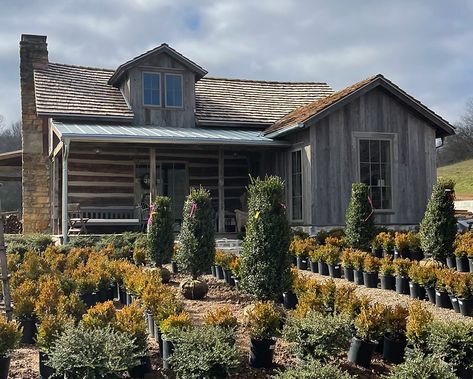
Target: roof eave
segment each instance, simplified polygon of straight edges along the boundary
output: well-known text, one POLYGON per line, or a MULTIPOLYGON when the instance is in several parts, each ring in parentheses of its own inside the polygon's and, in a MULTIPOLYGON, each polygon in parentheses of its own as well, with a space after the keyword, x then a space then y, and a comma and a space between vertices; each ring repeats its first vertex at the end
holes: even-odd
POLYGON ((50 112, 42 112, 40 111, 36 113, 38 116, 51 118, 58 119, 65 119, 69 120, 80 119, 81 121, 90 120, 95 120, 95 119, 103 121, 114 122, 133 122, 133 116, 104 115, 88 114, 81 114, 50 112))

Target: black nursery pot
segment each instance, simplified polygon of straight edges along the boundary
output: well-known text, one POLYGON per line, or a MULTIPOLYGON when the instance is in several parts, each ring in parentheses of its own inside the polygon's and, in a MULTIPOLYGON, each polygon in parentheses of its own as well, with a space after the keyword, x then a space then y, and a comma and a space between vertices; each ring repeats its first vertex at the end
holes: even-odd
POLYGON ((137 378, 141 379, 145 377, 145 375, 151 371, 151 363, 150 358, 149 356, 145 356, 140 359, 140 364, 132 368, 128 368, 128 374, 129 374, 131 378, 137 378))
POLYGON ((456 267, 457 271, 462 272, 468 272, 470 271, 468 259, 466 256, 462 256, 460 257, 456 257, 456 267))
POLYGON ((395 282, 396 292, 399 294, 409 294, 409 279, 405 277, 400 276, 396 276, 395 278, 395 282))
POLYGON ((388 290, 395 290, 395 277, 392 275, 380 275, 380 277, 381 289, 388 290))
POLYGON ((413 298, 417 299, 424 300, 426 294, 424 286, 422 286, 417 283, 410 281, 409 280, 409 285, 410 297, 413 298))
POLYGON ((447 256, 446 261, 446 265, 447 263, 448 268, 456 268, 456 261, 455 257, 451 256, 447 256))
POLYGON ((126 305, 128 305, 132 304, 132 300, 133 302, 131 291, 130 293, 127 289, 126 294, 126 305))
POLYGON ((458 303, 460 311, 460 313, 464 316, 473 316, 473 297, 471 297, 466 299, 460 298, 458 298, 458 303))
POLYGON ((329 264, 328 266, 329 276, 333 278, 341 278, 341 269, 340 265, 331 265, 329 264))
POLYGON ((240 289, 240 282, 238 278, 234 277, 233 276, 235 287, 235 288, 238 292, 240 289))
POLYGON ((257 340, 252 338, 250 343, 249 360, 250 366, 257 368, 270 368, 272 365, 274 350, 276 341, 275 339, 271 339, 257 340))
POLYGON ((97 295, 94 291, 93 293, 89 293, 83 294, 80 295, 80 299, 86 304, 87 308, 93 307, 93 306, 97 304, 97 295))
POLYGON ((155 323, 153 318, 150 312, 148 311, 146 312, 147 320, 147 325, 149 334, 154 337, 155 333, 154 326, 155 328, 155 323))
POLYGON ((296 262, 298 270, 306 270, 307 268, 308 262, 307 264, 307 259, 305 259, 301 257, 297 256, 296 262))
POLYGON ((452 309, 452 305, 449 297, 447 292, 443 291, 440 291, 436 290, 435 294, 436 302, 436 306, 442 308, 452 309))
POLYGON ((172 260, 171 263, 171 271, 173 274, 177 274, 178 272, 178 266, 176 261, 172 260))
POLYGON ((318 264, 318 270, 320 275, 328 276, 329 275, 328 266, 325 262, 319 261, 318 264))
POLYGON ((228 282, 227 282, 231 287, 235 287, 235 278, 232 272, 230 271, 229 270, 228 277, 228 282))
POLYGON ((404 357, 405 349, 407 344, 406 340, 399 340, 391 338, 389 335, 384 335, 383 359, 387 362, 397 364, 404 362, 404 357))
POLYGON ((36 339, 37 330, 36 321, 35 319, 20 319, 19 322, 23 329, 21 341, 21 343, 26 344, 34 344, 36 339))
POLYGON ((411 260, 421 261, 424 257, 424 255, 421 250, 414 250, 410 252, 411 258, 411 260))
POLYGON ((286 310, 295 309, 298 303, 297 295, 295 293, 291 292, 284 292, 283 295, 283 305, 286 310))
POLYGON ((159 327, 160 326, 155 323, 154 324, 154 330, 155 334, 154 336, 155 340, 158 344, 159 348, 159 354, 162 359, 163 353, 163 344, 162 335, 159 327))
POLYGON ((364 284, 363 271, 359 270, 354 270, 354 283, 358 285, 362 285, 364 284))
POLYGON ((126 305, 126 291, 123 285, 119 285, 118 288, 118 293, 119 301, 121 305, 126 305))
POLYGON ((344 267, 344 278, 349 281, 352 282, 354 281, 354 272, 353 268, 344 267))
POLYGON ((383 254, 383 249, 376 249, 372 247, 371 250, 371 254, 376 257, 378 258, 382 258, 383 254))
POLYGON ((348 360, 353 363, 360 366, 364 367, 368 367, 371 365, 371 361, 376 345, 374 343, 361 340, 353 336, 348 354, 348 360))
POLYGON ((162 352, 163 368, 166 369, 170 369, 170 366, 168 360, 171 356, 173 352, 174 348, 174 346, 173 342, 165 339, 162 339, 162 352))
POLYGON ((376 272, 363 272, 363 277, 364 283, 367 288, 377 288, 378 280, 378 273, 376 272))
POLYGON ((9 368, 10 366, 10 357, 0 356, 0 379, 8 379, 9 368))
POLYGON ((223 269, 220 265, 216 265, 215 270, 216 268, 216 275, 217 279, 222 280, 224 280, 224 273, 223 269))
POLYGON ((310 268, 311 272, 316 273, 318 273, 318 262, 315 262, 311 260, 309 261, 310 265, 310 268))
POLYGON ((452 294, 448 294, 452 307, 456 313, 460 313, 460 309, 457 297, 456 296, 452 294))
POLYGON ((472 379, 473 377, 473 369, 464 367, 465 366, 460 365, 455 367, 455 373, 459 379, 472 379))
POLYGON ((434 287, 430 287, 426 286, 425 289, 427 296, 428 300, 433 304, 436 304, 436 291, 434 287))
POLYGON ((216 277, 214 276, 216 276, 216 272, 215 265, 212 265, 211 268, 211 272, 212 276, 216 277))
POLYGON ((56 374, 56 370, 50 366, 46 364, 49 358, 47 354, 43 352, 39 351, 39 369, 40 379, 46 379, 53 378, 57 379, 65 377, 62 375, 58 375, 56 374))
POLYGON ((231 271, 227 269, 223 269, 223 271, 224 281, 228 284, 230 284, 231 272, 231 271))
POLYGON ((473 273, 473 258, 468 257, 470 258, 468 258, 469 265, 469 269, 470 273, 473 273))

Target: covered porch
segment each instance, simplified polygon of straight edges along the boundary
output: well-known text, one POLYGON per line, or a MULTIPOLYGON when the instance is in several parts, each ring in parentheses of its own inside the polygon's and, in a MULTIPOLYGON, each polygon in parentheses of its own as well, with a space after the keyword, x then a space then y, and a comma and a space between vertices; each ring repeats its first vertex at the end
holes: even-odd
POLYGON ((67 241, 68 231, 85 233, 118 232, 129 230, 145 230, 149 212, 150 200, 157 195, 165 195, 171 198, 176 233, 182 220, 182 207, 190 188, 201 186, 210 191, 214 210, 216 230, 221 236, 239 232, 246 210, 246 188, 250 176, 266 175, 265 155, 286 147, 285 143, 266 138, 259 131, 251 130, 179 128, 140 127, 119 125, 71 124, 53 121, 51 125, 51 153, 52 207, 51 222, 53 233, 60 235, 67 241), (81 219, 74 228, 71 220, 81 219))

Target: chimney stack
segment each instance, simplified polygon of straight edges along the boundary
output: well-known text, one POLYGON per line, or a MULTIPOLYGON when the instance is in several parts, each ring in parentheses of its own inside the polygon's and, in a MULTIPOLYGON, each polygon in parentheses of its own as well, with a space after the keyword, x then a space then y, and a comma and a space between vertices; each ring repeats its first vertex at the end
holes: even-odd
POLYGON ((50 206, 50 162, 48 158, 48 119, 37 116, 36 108, 34 78, 34 69, 46 70, 48 66, 47 36, 22 34, 20 44, 20 78, 22 113, 22 143, 23 153, 22 172, 23 204, 23 232, 49 232, 51 215, 50 206))

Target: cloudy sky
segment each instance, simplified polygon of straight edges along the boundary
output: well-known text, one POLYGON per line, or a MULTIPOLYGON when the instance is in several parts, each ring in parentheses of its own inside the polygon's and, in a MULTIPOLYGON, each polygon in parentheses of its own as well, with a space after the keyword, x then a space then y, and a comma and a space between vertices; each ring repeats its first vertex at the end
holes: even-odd
POLYGON ((210 76, 273 80, 324 81, 337 90, 373 74, 381 73, 450 121, 455 122, 460 118, 467 100, 473 96, 473 0, 440 1, 400 0, 395 1, 365 0, 292 0, 29 0, 0 0, 0 113, 7 125, 20 119, 19 71, 18 44, 22 33, 47 35, 50 61, 88 66, 112 68, 145 51, 165 42, 208 70, 210 76))

